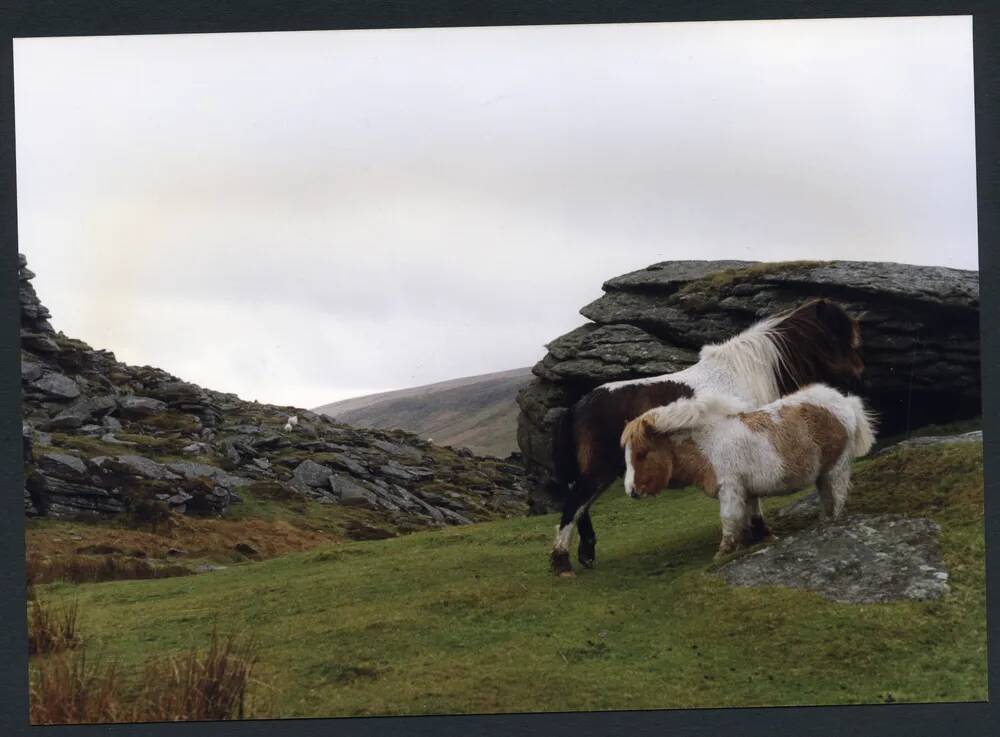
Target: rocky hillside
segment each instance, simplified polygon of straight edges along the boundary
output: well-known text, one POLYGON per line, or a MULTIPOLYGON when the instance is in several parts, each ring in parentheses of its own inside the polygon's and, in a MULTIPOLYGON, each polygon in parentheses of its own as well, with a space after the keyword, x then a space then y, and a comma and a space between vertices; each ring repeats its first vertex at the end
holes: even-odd
POLYGON ((700 346, 726 339, 761 318, 798 305, 811 297, 828 297, 860 316, 870 402, 879 413, 883 435, 905 433, 920 426, 974 417, 980 414, 979 323, 979 272, 891 263, 863 262, 801 262, 679 261, 661 263, 611 279, 603 285, 604 296, 580 309, 588 323, 550 342, 546 356, 532 368, 536 379, 519 394, 518 443, 539 489, 551 468, 551 429, 565 409, 593 387, 608 381, 650 376, 679 370, 696 361, 700 346))
POLYGON ((516 435, 517 412, 516 395, 531 379, 530 368, 513 370, 463 378, 407 389, 354 398, 318 407, 314 410, 356 427, 407 430, 439 445, 467 447, 476 453, 505 458, 517 450, 516 435))
POLYGON ((519 464, 432 445, 407 432, 360 430, 307 410, 243 401, 234 395, 202 388, 155 368, 124 365, 109 353, 55 332, 30 282, 33 276, 22 255, 19 262, 25 474, 25 506, 27 514, 55 517, 105 517, 126 513, 152 519, 170 512, 222 516, 246 494, 256 499, 298 499, 366 509, 401 530, 463 523, 526 513, 527 496, 519 464), (292 415, 299 421, 289 429, 285 424, 292 415))

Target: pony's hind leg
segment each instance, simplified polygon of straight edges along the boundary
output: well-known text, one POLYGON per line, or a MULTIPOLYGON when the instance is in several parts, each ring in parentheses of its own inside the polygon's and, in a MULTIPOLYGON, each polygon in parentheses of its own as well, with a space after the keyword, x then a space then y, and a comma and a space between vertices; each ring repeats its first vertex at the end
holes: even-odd
POLYGON ((747 544, 750 539, 750 524, 747 500, 744 490, 736 484, 731 482, 724 482, 719 484, 718 497, 720 504, 720 516, 722 528, 722 539, 716 557, 718 559, 730 553, 747 544))
POLYGON ((850 486, 850 463, 846 456, 838 460, 834 466, 817 480, 817 486, 821 502, 821 512, 824 519, 831 520, 836 520, 841 517, 846 504, 850 486))
POLYGON ((834 467, 818 478, 816 484, 820 501, 820 516, 822 522, 836 520, 841 517, 846 503, 850 486, 850 462, 844 457, 836 463, 834 467))
POLYGON ((753 544, 761 542, 769 538, 773 538, 773 534, 764 519, 762 509, 760 497, 752 497, 749 501, 750 525, 750 542, 753 544))

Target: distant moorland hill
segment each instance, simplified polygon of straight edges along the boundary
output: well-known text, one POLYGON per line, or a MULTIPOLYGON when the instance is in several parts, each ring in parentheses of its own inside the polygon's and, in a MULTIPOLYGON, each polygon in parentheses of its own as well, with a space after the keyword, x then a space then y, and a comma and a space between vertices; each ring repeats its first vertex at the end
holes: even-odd
POLYGON ((317 407, 315 411, 356 427, 386 429, 402 429, 416 434, 439 445, 468 447, 476 453, 504 457, 517 450, 516 429, 518 408, 515 402, 516 393, 532 379, 529 367, 462 378, 422 386, 353 398, 317 407))

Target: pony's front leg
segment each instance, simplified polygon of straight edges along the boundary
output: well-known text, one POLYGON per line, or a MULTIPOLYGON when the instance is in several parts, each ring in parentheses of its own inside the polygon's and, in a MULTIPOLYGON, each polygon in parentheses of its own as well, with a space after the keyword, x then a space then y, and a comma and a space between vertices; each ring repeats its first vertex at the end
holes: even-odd
POLYGON ((592 521, 589 513, 590 503, 588 502, 581 510, 577 517, 576 523, 579 536, 578 555, 578 559, 581 565, 587 568, 593 568, 596 563, 596 534, 594 530, 592 521))
POLYGON ((750 528, 748 516, 748 506, 745 492, 738 484, 731 482, 724 482, 719 485, 718 492, 718 497, 720 504, 720 516, 722 527, 722 540, 715 558, 719 559, 747 544, 750 538, 750 528))
MULTIPOLYGON (((573 530, 578 520, 586 511, 590 498, 591 485, 582 480, 573 484, 568 497, 563 507, 560 523, 557 527, 555 539, 550 556, 550 563, 553 573, 560 575, 574 575, 570 559, 570 546, 573 530)), ((592 534, 592 527, 588 528, 592 534)))

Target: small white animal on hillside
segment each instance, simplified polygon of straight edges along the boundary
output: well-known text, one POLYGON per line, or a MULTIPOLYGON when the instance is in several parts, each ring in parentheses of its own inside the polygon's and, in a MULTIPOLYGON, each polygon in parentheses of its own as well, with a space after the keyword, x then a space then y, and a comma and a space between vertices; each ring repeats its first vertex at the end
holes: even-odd
POLYGON ((648 411, 628 424, 620 438, 626 461, 625 490, 633 498, 658 494, 665 487, 683 488, 692 484, 719 500, 723 536, 717 557, 770 535, 760 510, 760 497, 789 494, 816 483, 821 503, 821 518, 839 518, 846 502, 850 483, 850 464, 855 458, 865 455, 874 443, 873 418, 858 397, 843 394, 823 384, 814 384, 751 412, 730 398, 713 395, 684 399, 648 411))
POLYGON ((298 424, 298 416, 292 416, 288 418, 288 419, 284 427, 284 431, 288 432, 292 431, 293 427, 298 424))

